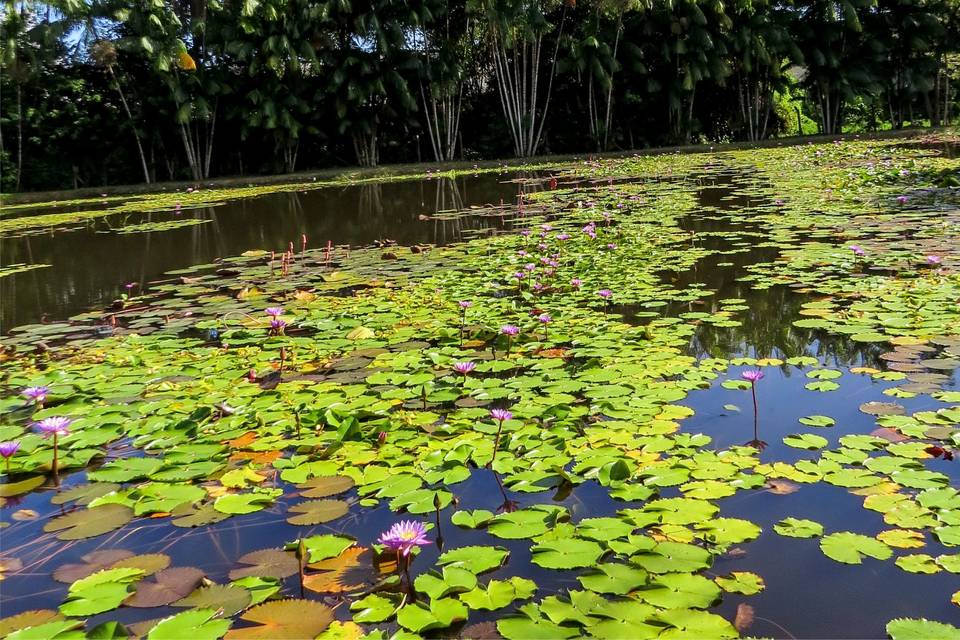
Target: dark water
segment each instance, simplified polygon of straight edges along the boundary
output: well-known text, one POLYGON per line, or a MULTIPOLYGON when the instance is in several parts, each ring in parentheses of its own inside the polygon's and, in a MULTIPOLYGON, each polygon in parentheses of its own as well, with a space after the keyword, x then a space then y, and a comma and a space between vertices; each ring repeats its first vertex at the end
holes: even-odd
POLYGON ((79 228, 53 230, 40 235, 0 238, 0 266, 22 263, 52 266, 0 278, 0 334, 16 326, 46 320, 61 320, 75 314, 109 304, 123 292, 125 282, 147 283, 169 270, 180 269, 255 249, 283 251, 292 240, 299 251, 302 233, 307 235, 309 247, 332 244, 362 246, 390 239, 402 245, 425 243, 443 245, 510 224, 489 207, 514 204, 521 192, 542 188, 537 184, 522 184, 511 180, 535 177, 514 172, 416 181, 402 181, 273 194, 180 213, 123 214, 93 221, 79 228), (205 219, 208 223, 155 232, 122 234, 110 232, 110 227, 190 218, 205 219), (419 216, 468 209, 450 219, 423 221, 419 216))
MULTIPOLYGON (((716 561, 707 576, 750 570, 764 577, 766 590, 751 597, 728 593, 714 610, 732 621, 741 602, 754 607, 756 619, 745 635, 784 638, 881 638, 887 621, 899 617, 924 617, 958 625, 960 614, 949 598, 960 587, 956 574, 914 575, 895 566, 893 558, 882 562, 867 558, 862 565, 844 565, 825 557, 817 540, 777 536, 772 525, 786 517, 808 518, 824 524, 826 534, 847 530, 871 536, 890 528, 878 513, 862 508, 863 497, 822 482, 800 485, 794 494, 780 495, 760 490, 743 492, 717 502, 724 517, 746 518, 764 529, 760 537, 716 561)), ((499 218, 461 219, 458 226, 419 222, 418 213, 447 208, 428 199, 432 183, 383 185, 379 190, 380 208, 366 208, 362 188, 269 197, 210 210, 214 223, 148 238, 87 234, 79 237, 131 244, 116 262, 117 268, 170 269, 255 247, 278 247, 309 225, 311 237, 365 244, 388 236, 402 243, 455 241, 469 229, 497 227, 499 218), (351 198, 353 209, 320 209, 351 198), (137 246, 147 253, 139 266, 134 258, 137 246), (164 255, 181 244, 182 259, 164 255)), ((286 494, 271 509, 198 529, 178 529, 165 520, 141 520, 112 534, 67 544, 41 537, 45 518, 62 510, 50 502, 54 486, 6 503, 4 521, 17 509, 32 509, 45 516, 38 520, 14 522, 3 534, 3 555, 20 558, 26 567, 3 582, 3 616, 61 603, 67 586, 51 581, 50 572, 94 549, 124 548, 139 553, 169 553, 175 566, 199 566, 211 580, 222 583, 243 553, 278 546, 313 533, 347 532, 366 547, 397 518, 386 506, 356 510, 330 527, 302 528, 285 522, 287 507, 297 502, 296 488, 279 482, 286 494)), ((832 449, 844 434, 868 434, 876 428, 874 418, 858 411, 861 402, 892 400, 881 391, 896 384, 844 372, 837 391, 822 393, 807 391, 805 369, 764 367, 765 378, 757 386, 759 411, 755 423, 749 392, 723 389, 721 381, 739 378, 742 367, 732 367, 707 389, 692 392, 683 403, 697 412, 682 422, 682 431, 710 435, 713 450, 761 439, 761 462, 815 460, 820 453, 787 447, 781 438, 792 433, 813 432, 828 439, 832 449), (798 418, 813 414, 829 415, 837 421, 833 428, 815 429, 799 424, 798 418)), ((747 252, 707 256, 688 272, 663 274, 678 288, 700 282, 717 292, 713 299, 743 298, 749 310, 737 314, 743 326, 727 328, 701 326, 687 348, 697 357, 768 357, 813 356, 825 367, 878 366, 877 347, 790 327, 806 297, 783 286, 756 292, 736 280, 745 265, 772 259, 776 249, 760 248, 747 252)), ((448 522, 455 508, 500 510, 508 500, 518 506, 547 502, 549 494, 503 493, 491 470, 475 470, 469 480, 450 487, 460 504, 443 509, 431 538, 441 537, 443 549, 494 542, 511 550, 509 563, 490 577, 526 576, 538 582, 537 599, 580 586, 575 577, 583 571, 547 571, 530 562, 529 542, 493 539, 482 531, 464 530, 448 522)), ((682 223, 712 248, 731 248, 708 233, 731 228, 714 213, 751 204, 748 196, 739 195, 736 177, 721 176, 699 187, 700 203, 711 215, 692 215, 682 223)), ((552 502, 569 508, 572 522, 641 505, 611 500, 606 489, 591 481, 552 496, 552 502)), ((482 203, 515 197, 518 187, 490 180, 469 182, 470 197, 461 192, 464 202, 482 203)), ((87 628, 107 619, 134 622, 162 617, 179 610, 172 608, 138 609, 123 608, 91 618, 87 628)), ((93 283, 104 274, 103 256, 77 256, 75 277, 93 283)), ((422 549, 411 570, 413 576, 430 569, 441 551, 440 544, 422 549)), ((924 394, 911 399, 897 399, 910 413, 944 407, 924 394)), ((952 486, 960 480, 957 463, 932 459, 925 468, 950 475, 952 486)), ((957 552, 928 535, 925 548, 906 551, 934 555, 957 552)), ((504 611, 471 611, 470 624, 502 617, 504 611)), ((47 286, 69 299, 68 285, 51 280, 47 286)), ((286 579, 284 593, 298 596, 297 577, 286 579)), ((117 294, 117 284, 104 280, 105 296, 117 294)), ((64 479, 67 485, 83 483, 83 472, 64 479)), ((956 373, 942 388, 960 389, 956 373)), ((351 617, 345 605, 335 609, 340 620, 351 617)), ((458 627, 443 631, 444 637, 457 637, 458 627)), ((676 489, 666 488, 661 497, 680 495, 676 489)), ((121 280, 143 278, 135 272, 121 280)))

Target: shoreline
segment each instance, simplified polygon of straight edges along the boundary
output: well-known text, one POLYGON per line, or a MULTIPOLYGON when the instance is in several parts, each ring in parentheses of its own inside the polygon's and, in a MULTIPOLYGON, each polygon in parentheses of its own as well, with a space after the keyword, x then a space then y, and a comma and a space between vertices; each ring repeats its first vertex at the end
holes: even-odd
POLYGON ((131 184, 73 189, 0 194, 0 207, 58 202, 68 200, 97 199, 106 196, 138 195, 173 192, 200 184, 208 188, 223 188, 289 184, 319 180, 348 183, 371 180, 412 179, 423 176, 428 169, 431 173, 469 172, 475 169, 495 169, 509 163, 513 169, 584 160, 626 157, 635 155, 652 156, 675 153, 688 154, 758 149, 816 143, 834 140, 869 139, 894 139, 955 130, 954 126, 919 128, 833 135, 797 136, 764 140, 714 144, 698 144, 593 153, 544 155, 530 158, 514 158, 471 161, 466 160, 437 163, 424 162, 387 165, 370 168, 351 167, 321 169, 294 173, 247 176, 226 176, 200 181, 181 181, 131 184))

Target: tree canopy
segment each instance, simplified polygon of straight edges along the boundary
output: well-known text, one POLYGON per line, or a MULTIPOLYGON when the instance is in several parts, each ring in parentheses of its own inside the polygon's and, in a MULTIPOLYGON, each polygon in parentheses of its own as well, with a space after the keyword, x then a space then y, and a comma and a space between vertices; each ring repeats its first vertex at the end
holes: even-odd
POLYGON ((485 158, 600 151, 699 141, 760 140, 773 135, 838 132, 948 122, 954 110, 960 73, 960 1, 944 0, 396 0, 4 0, 0 94, 0 166, 3 191, 71 187, 291 171, 335 165, 485 158))

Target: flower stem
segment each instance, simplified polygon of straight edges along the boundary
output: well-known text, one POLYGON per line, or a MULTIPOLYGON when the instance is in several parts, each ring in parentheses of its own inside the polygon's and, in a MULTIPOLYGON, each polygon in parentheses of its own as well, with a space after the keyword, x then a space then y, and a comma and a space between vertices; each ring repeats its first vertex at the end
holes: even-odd
POLYGON ((499 423, 498 430, 496 435, 491 461, 490 463, 491 467, 495 459, 501 437, 502 430, 503 424, 503 420, 499 420, 498 423, 499 423))

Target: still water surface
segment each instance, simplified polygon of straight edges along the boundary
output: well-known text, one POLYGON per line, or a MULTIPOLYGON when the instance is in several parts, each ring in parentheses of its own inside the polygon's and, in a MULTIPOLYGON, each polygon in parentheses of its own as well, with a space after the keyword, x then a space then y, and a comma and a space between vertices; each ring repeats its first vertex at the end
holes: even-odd
POLYGON ((291 240, 300 249, 301 235, 306 234, 309 246, 338 245, 364 246, 392 240, 402 245, 425 243, 443 245, 507 224, 491 207, 514 204, 523 191, 541 188, 539 182, 525 183, 539 174, 512 173, 376 183, 274 194, 227 202, 219 206, 188 210, 138 214, 122 214, 94 221, 84 226, 53 230, 41 235, 0 238, 0 267, 19 263, 52 265, 0 279, 0 334, 19 325, 46 320, 62 320, 74 314, 110 304, 123 292, 125 283, 148 283, 168 271, 206 263, 254 249, 284 251, 291 240), (111 227, 189 218, 210 220, 203 224, 156 232, 123 234, 112 232, 111 227), (445 219, 420 219, 444 211, 466 210, 466 214, 445 219))

